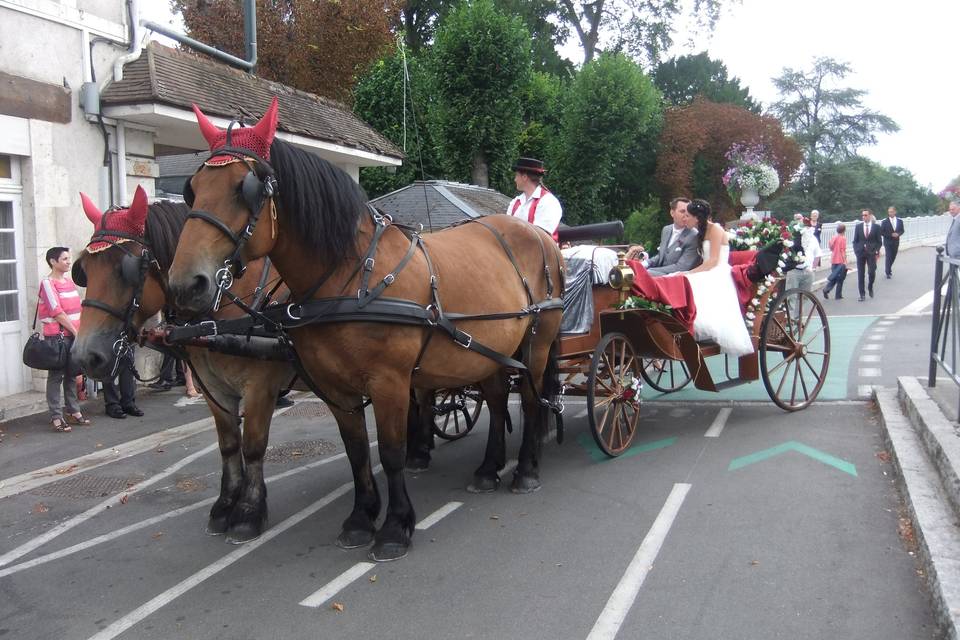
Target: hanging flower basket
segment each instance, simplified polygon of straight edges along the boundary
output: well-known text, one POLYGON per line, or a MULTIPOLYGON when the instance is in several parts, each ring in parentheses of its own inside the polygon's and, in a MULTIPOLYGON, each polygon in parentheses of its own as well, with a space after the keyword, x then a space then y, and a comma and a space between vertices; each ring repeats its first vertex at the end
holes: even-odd
POLYGON ((763 146, 759 145, 750 145, 735 143, 728 151, 725 156, 730 165, 723 177, 723 182, 734 203, 741 199, 743 205, 750 207, 755 206, 759 199, 748 205, 747 200, 752 201, 756 196, 765 197, 775 192, 780 186, 779 177, 763 146))

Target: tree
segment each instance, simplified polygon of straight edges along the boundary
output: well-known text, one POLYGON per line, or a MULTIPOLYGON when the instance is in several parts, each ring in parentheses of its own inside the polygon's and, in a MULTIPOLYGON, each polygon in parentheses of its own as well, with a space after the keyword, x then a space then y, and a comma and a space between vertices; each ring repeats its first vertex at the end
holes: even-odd
POLYGON ((404 0, 400 13, 400 21, 405 43, 411 52, 415 55, 419 53, 421 49, 432 41, 436 30, 436 26, 449 9, 453 7, 456 1, 446 0, 404 0))
POLYGON ((518 144, 518 155, 543 159, 548 158, 551 146, 559 135, 561 121, 562 105, 565 88, 558 76, 540 72, 534 72, 522 94, 522 117, 523 125, 518 144))
POLYGON ((375 197, 407 185, 418 179, 432 178, 441 172, 426 123, 420 99, 426 92, 423 67, 418 57, 407 55, 407 96, 404 100, 404 52, 398 51, 378 61, 359 79, 354 90, 354 110, 360 118, 404 150, 406 157, 403 165, 394 171, 381 167, 365 167, 360 169, 360 182, 370 197, 375 197))
MULTIPOLYGON (((297 2, 293 0, 257 0, 258 56, 256 71, 258 75, 308 92, 347 101, 356 75, 381 55, 393 38, 391 27, 399 8, 400 0, 373 2, 366 0, 339 0, 335 2, 297 2)), ((244 27, 240 0, 171 0, 172 7, 182 13, 189 36, 240 57, 245 56, 244 27)))
POLYGON ((778 121, 771 116, 761 116, 733 104, 718 104, 698 97, 690 106, 669 108, 666 113, 657 160, 656 179, 660 186, 663 202, 677 196, 698 197, 709 201, 719 219, 730 219, 739 209, 739 203, 732 202, 722 181, 727 165, 726 154, 734 143, 759 145, 765 148, 778 174, 782 191, 802 161, 802 153, 796 142, 785 135, 778 121))
POLYGON ((720 61, 712 59, 705 52, 694 55, 688 55, 672 58, 658 65, 652 74, 653 81, 663 94, 666 101, 673 106, 687 106, 696 98, 701 96, 715 103, 728 103, 743 107, 758 114, 762 111, 760 105, 751 98, 748 87, 741 87, 738 77, 729 78, 726 66, 720 61))
POLYGON ((635 63, 622 54, 605 53, 584 66, 573 80, 566 94, 560 133, 557 137, 551 154, 553 170, 549 176, 550 182, 564 206, 564 221, 571 225, 625 218, 631 210, 643 205, 649 192, 649 180, 656 137, 661 123, 661 97, 651 81, 635 63), (642 168, 645 163, 651 166, 645 173, 642 168))
POLYGON ((809 71, 784 68, 781 76, 772 79, 782 98, 771 106, 771 113, 779 118, 785 130, 794 136, 804 152, 804 165, 799 179, 800 187, 812 195, 817 188, 818 174, 825 165, 852 157, 860 146, 876 144, 876 134, 896 132, 900 128, 890 117, 864 107, 862 100, 866 91, 849 88, 832 88, 835 83, 843 80, 852 70, 848 64, 827 57, 815 58, 809 71))
MULTIPOLYGON (((636 60, 654 65, 659 61, 660 54, 671 46, 676 22, 682 12, 682 2, 678 0, 560 0, 561 17, 574 29, 584 53, 584 64, 588 63, 601 51, 600 43, 603 38, 611 41, 613 50, 627 52, 636 60)), ((725 0, 694 0, 690 12, 700 26, 708 31, 712 30, 725 4, 725 0)), ((729 4, 740 0, 726 0, 729 4)))
POLYGON ((438 30, 429 58, 431 96, 430 125, 443 167, 450 178, 485 186, 491 184, 507 186, 522 124, 520 107, 522 92, 530 80, 530 39, 522 20, 502 14, 490 0, 477 0, 460 5, 449 13, 438 30))

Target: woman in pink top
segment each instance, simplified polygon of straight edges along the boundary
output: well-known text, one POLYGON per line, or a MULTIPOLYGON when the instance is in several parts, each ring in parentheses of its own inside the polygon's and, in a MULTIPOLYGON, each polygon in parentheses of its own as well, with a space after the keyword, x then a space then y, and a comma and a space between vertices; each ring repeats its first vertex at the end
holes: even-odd
MULTIPOLYGON (((41 281, 38 309, 38 315, 43 327, 43 334, 46 340, 55 341, 62 335, 69 351, 79 328, 81 312, 81 299, 76 287, 67 275, 72 267, 69 249, 62 247, 53 247, 46 252, 46 260, 52 271, 41 281)), ((46 395, 52 424, 55 430, 68 433, 73 428, 67 423, 89 425, 90 421, 84 417, 80 409, 74 377, 70 373, 69 358, 66 370, 49 370, 46 387, 46 395), (61 388, 68 413, 64 416, 61 388)))
POLYGON ((847 272, 846 264, 847 258, 847 243, 845 235, 845 224, 839 223, 836 228, 836 235, 831 239, 830 243, 831 255, 831 272, 827 279, 827 283, 823 290, 824 298, 829 299, 829 295, 834 286, 836 287, 836 299, 842 299, 842 288, 847 272))

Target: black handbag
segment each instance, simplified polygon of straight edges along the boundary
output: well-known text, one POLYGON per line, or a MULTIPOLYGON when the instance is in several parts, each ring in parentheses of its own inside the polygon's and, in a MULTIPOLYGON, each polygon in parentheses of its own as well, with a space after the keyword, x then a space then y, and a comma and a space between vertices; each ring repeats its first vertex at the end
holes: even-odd
MULTIPOLYGON (((58 335, 58 339, 48 341, 35 330, 25 345, 22 355, 23 364, 33 369, 48 370, 61 370, 66 368, 69 360, 69 346, 65 340, 62 332, 58 335)), ((39 305, 39 298, 32 327, 36 330, 36 325, 39 305)))

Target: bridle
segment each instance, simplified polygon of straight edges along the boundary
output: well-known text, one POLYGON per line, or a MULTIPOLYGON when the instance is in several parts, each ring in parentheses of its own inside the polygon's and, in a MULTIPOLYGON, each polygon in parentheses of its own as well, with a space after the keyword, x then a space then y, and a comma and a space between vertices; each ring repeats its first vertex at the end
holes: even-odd
MULTIPOLYGON (((107 217, 119 209, 115 208, 104 213, 99 226, 91 238, 87 246, 102 242, 119 249, 124 253, 120 262, 121 281, 133 288, 133 294, 125 308, 119 309, 100 300, 86 298, 81 302, 82 307, 88 307, 100 310, 117 319, 123 324, 119 338, 113 343, 114 363, 111 373, 111 378, 116 376, 122 359, 129 353, 131 342, 135 340, 137 331, 134 326, 134 318, 140 307, 148 271, 153 268, 158 278, 162 279, 160 268, 144 238, 119 230, 107 229, 107 217), (141 251, 138 256, 117 239, 133 241, 140 245, 141 251)), ((86 274, 83 270, 82 260, 74 264, 72 271, 73 281, 86 288, 87 282, 86 274)))
MULTIPOLYGON (((213 313, 217 311, 224 293, 236 303, 238 299, 229 292, 234 280, 242 277, 246 270, 246 264, 242 256, 242 251, 254 232, 262 211, 268 201, 273 205, 272 199, 278 194, 279 190, 274 170, 270 163, 249 150, 230 146, 226 146, 213 151, 208 159, 221 156, 229 156, 247 165, 248 171, 241 184, 241 196, 248 210, 248 219, 243 229, 237 233, 210 212, 192 208, 195 197, 191 184, 193 175, 187 181, 183 190, 184 201, 191 209, 187 217, 202 220, 217 229, 233 243, 234 251, 224 262, 222 267, 215 274, 217 292, 212 309, 213 313), (260 164, 265 175, 262 177, 257 174, 254 163, 260 164)), ((271 215, 275 221, 275 209, 271 208, 271 215)))

